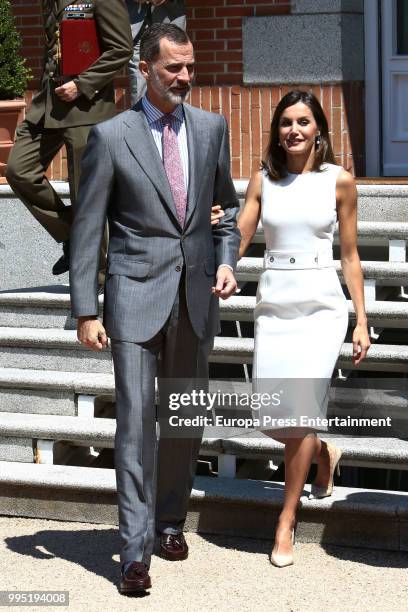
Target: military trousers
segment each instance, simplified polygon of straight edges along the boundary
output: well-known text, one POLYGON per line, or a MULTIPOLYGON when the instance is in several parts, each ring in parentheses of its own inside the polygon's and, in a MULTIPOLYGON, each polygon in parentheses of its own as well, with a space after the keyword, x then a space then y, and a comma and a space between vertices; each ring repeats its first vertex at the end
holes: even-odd
MULTIPOLYGON (((36 219, 53 238, 57 242, 62 242, 69 239, 70 233, 77 197, 80 175, 80 162, 87 143, 88 136, 92 125, 88 125, 53 129, 44 128, 43 124, 32 124, 25 119, 17 129, 15 142, 8 161, 6 177, 13 190, 36 219), (46 172, 55 156, 64 144, 67 152, 68 180, 69 184, 71 205, 66 207, 46 176, 46 172)), ((107 250, 108 234, 106 229, 100 255, 100 271, 104 270, 107 250)))

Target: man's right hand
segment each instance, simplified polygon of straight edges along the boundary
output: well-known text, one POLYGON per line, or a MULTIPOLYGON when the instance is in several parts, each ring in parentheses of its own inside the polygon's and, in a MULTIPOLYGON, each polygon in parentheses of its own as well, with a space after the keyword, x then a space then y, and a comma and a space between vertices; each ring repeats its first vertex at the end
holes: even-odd
POLYGON ((94 351, 98 351, 107 346, 107 335, 104 327, 96 317, 79 317, 77 325, 77 336, 79 341, 84 345, 94 351))
POLYGON ((81 93, 76 85, 75 81, 72 80, 55 89, 55 92, 60 99, 66 102, 72 102, 79 97, 81 93))

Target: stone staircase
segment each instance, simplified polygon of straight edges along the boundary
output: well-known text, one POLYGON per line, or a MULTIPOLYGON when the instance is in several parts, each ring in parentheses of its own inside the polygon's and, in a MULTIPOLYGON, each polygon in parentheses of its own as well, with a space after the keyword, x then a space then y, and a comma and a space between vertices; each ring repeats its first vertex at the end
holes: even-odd
MULTIPOLYGON (((94 466, 101 450, 113 448, 115 428, 114 411, 114 385, 110 352, 92 353, 76 343, 75 322, 69 316, 69 288, 64 284, 51 286, 46 274, 24 278, 20 263, 18 282, 7 276, 0 297, 0 513, 110 523, 117 523, 114 470, 94 466)), ((408 264, 405 257, 408 234, 408 185, 360 185, 359 233, 366 289, 367 311, 374 344, 362 369, 369 376, 392 378, 399 382, 391 394, 376 388, 360 392, 347 383, 354 378, 350 339, 346 338, 338 363, 341 385, 332 389, 330 412, 336 414, 391 416, 396 424, 388 437, 327 434, 343 449, 343 466, 406 470, 408 465, 408 444, 403 435, 408 406, 407 393, 402 392, 408 368, 407 326, 408 304, 404 286, 408 284, 408 264)), ((282 501, 283 484, 272 480, 244 478, 246 463, 282 462, 282 446, 250 429, 206 429, 201 451, 204 461, 216 457, 218 469, 209 476, 197 476, 186 529, 270 537, 282 501)), ((333 498, 317 501, 303 499, 298 532, 300 540, 408 550, 408 493, 337 486, 333 498)), ((226 383, 217 378, 217 365, 228 364, 238 369, 243 382, 233 382, 241 390, 250 390, 247 370, 241 364, 251 364, 253 348, 252 314, 255 302, 254 287, 262 267, 262 232, 259 228, 248 256, 242 259, 238 266, 239 294, 220 305, 224 334, 217 338, 210 361, 214 370, 210 390, 218 390, 226 383)), ((7 213, 12 206, 21 208, 18 217, 23 220, 22 236, 29 235, 31 221, 7 187, 0 192, 0 222, 7 238, 7 213)), ((47 275, 55 252, 45 258, 47 275)), ((5 264, 13 258, 6 241, 5 264)), ((239 181, 237 187, 242 197, 246 183, 239 181)), ((354 320, 353 309, 349 300, 350 321, 354 320)), ((271 463, 272 478, 276 465, 271 463)), ((340 265, 336 262, 341 283, 340 265)))

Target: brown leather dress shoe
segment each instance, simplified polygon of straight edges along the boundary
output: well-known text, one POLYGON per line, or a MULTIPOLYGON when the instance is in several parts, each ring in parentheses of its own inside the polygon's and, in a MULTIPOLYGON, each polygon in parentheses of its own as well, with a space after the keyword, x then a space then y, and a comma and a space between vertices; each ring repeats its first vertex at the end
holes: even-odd
POLYGON ((151 588, 151 579, 149 575, 147 566, 143 562, 134 561, 122 575, 119 589, 122 594, 131 595, 143 594, 145 590, 151 588))
POLYGON ((183 532, 176 535, 161 533, 160 536, 160 555, 161 557, 171 561, 178 561, 186 559, 188 556, 188 546, 184 537, 183 532))

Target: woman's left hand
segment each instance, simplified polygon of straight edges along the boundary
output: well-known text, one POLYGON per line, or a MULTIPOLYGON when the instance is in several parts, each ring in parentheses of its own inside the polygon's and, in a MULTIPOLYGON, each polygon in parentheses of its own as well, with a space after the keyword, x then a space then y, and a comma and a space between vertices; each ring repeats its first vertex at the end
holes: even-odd
POLYGON ((371 345, 368 332, 367 325, 357 324, 353 332, 352 343, 353 341, 353 352, 352 359, 355 366, 357 366, 366 358, 367 352, 371 345))

